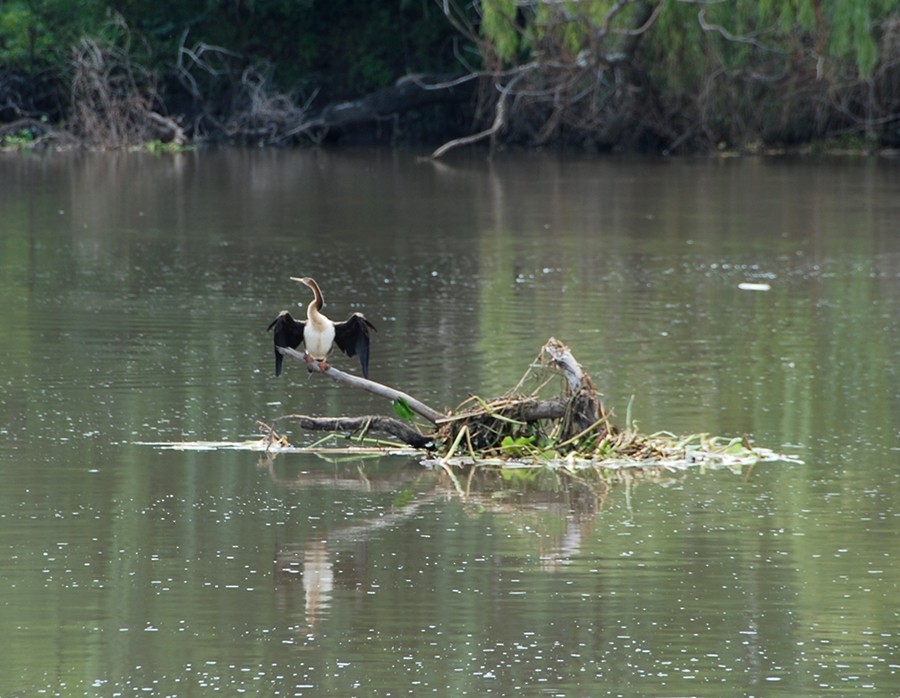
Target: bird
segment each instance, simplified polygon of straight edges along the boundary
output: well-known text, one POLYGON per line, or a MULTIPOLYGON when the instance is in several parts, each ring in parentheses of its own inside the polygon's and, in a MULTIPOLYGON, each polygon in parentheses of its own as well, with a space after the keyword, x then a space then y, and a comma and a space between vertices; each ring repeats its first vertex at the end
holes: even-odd
POLYGON ((294 281, 303 284, 312 290, 314 297, 307 307, 307 320, 295 320, 287 310, 282 310, 268 326, 267 331, 273 331, 275 358, 275 374, 279 377, 282 371, 283 356, 279 351, 279 347, 288 347, 295 349, 304 342, 307 361, 316 360, 323 371, 331 367, 324 361, 335 345, 350 358, 358 354, 363 376, 368 379, 369 343, 369 330, 376 330, 375 326, 360 312, 353 313, 345 322, 335 322, 324 315, 321 311, 324 306, 324 297, 318 284, 314 279, 307 277, 289 277, 294 281))

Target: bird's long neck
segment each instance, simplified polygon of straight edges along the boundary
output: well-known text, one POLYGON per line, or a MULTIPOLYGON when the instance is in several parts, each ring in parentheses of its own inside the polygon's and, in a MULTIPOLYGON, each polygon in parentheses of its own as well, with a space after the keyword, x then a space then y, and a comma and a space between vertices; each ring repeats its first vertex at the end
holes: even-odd
POLYGON ((314 304, 316 310, 320 312, 324 304, 324 297, 317 283, 313 280, 309 278, 308 283, 309 288, 313 291, 314 298, 309 307, 312 308, 314 304))
POLYGON ((309 303, 307 310, 307 318, 310 323, 317 327, 321 325, 326 319, 324 315, 319 311, 319 307, 315 300, 309 303))
POLYGON ((308 284, 309 288, 313 291, 314 298, 309 304, 307 310, 307 318, 314 326, 318 326, 329 321, 321 312, 324 305, 324 298, 319 287, 315 281, 310 280, 308 284))

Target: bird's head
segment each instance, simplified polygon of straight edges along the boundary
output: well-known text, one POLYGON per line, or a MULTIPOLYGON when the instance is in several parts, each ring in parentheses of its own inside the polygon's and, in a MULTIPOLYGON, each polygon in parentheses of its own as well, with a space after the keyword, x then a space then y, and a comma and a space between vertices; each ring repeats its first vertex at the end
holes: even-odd
POLYGON ((306 286, 312 290, 314 295, 316 304, 320 308, 324 306, 324 297, 316 281, 310 277, 290 277, 290 279, 306 286))

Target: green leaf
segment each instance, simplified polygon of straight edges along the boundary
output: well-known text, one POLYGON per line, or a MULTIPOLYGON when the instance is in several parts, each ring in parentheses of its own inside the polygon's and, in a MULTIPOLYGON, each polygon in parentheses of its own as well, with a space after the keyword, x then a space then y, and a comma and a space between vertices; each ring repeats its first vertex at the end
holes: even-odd
POLYGON ((727 447, 725 451, 725 455, 736 456, 740 456, 747 452, 747 450, 741 438, 734 438, 727 447))
POLYGON ((411 408, 405 398, 396 398, 392 403, 393 408, 398 417, 406 421, 412 421, 415 415, 414 411, 411 408))
POLYGON ((523 453, 528 451, 534 440, 534 436, 512 438, 511 436, 505 436, 501 442, 501 448, 505 453, 513 455, 520 455, 523 453))

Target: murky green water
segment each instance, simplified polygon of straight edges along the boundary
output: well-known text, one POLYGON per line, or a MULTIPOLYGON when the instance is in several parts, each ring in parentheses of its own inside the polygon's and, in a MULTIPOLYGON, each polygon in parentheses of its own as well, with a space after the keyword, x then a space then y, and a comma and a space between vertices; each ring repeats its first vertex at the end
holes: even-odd
MULTIPOLYGON (((900 553, 896 533, 900 517, 900 173, 898 162, 861 160, 621 160, 529 155, 420 164, 409 153, 229 152, 160 157, 132 154, 0 155, 0 695, 660 695, 897 695, 900 690, 900 553), (567 342, 621 415, 631 395, 641 429, 741 434, 805 461, 641 477, 599 491, 545 479, 539 487, 484 478, 463 498, 446 476, 403 458, 341 461, 288 453, 269 462, 250 452, 160 450, 140 442, 255 438, 257 422, 290 412, 325 415, 379 413, 390 407, 290 365, 276 381, 266 324, 279 310, 308 300, 287 277, 308 274, 321 281, 333 318, 361 309, 377 326, 369 373, 443 410, 472 393, 499 394, 515 383, 550 335, 567 342), (740 283, 769 284, 769 291, 740 290, 740 283)), ((291 432, 298 444, 317 437, 291 432)))

